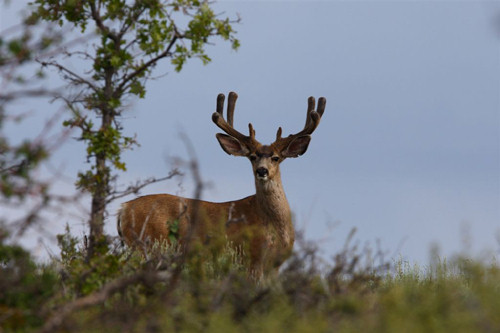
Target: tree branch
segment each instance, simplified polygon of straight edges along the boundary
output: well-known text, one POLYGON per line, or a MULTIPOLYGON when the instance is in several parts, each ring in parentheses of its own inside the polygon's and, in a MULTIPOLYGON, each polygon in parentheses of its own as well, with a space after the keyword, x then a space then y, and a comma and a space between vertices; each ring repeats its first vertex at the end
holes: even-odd
POLYGON ((39 63, 43 66, 51 66, 56 68, 62 72, 66 73, 69 77, 70 80, 74 83, 79 83, 87 85, 87 86, 93 90, 93 91, 98 92, 99 89, 91 82, 72 71, 68 69, 64 66, 54 62, 45 62, 43 61, 39 63))
POLYGON ((131 194, 137 194, 140 190, 149 185, 155 183, 171 179, 174 177, 183 174, 179 170, 175 169, 170 171, 168 175, 164 177, 160 178, 151 178, 147 179, 141 183, 137 183, 133 185, 128 186, 124 191, 117 191, 110 193, 110 197, 107 200, 107 204, 117 199, 119 199, 131 194))
POLYGON ((119 39, 117 35, 110 30, 109 27, 105 26, 102 20, 99 12, 96 7, 94 2, 90 0, 90 4, 91 14, 93 19, 97 26, 105 35, 111 39, 116 43, 118 43, 119 39))
MULTIPOLYGON (((119 32, 118 37, 121 40, 131 26, 136 23, 139 18, 146 9, 146 7, 143 7, 143 8, 137 11, 135 15, 134 14, 127 24, 127 22, 125 22, 119 32)), ((137 7, 139 2, 135 2, 134 7, 137 7)), ((136 8, 132 9, 134 10, 136 8)))
POLYGON ((14 91, 4 94, 0 94, 0 101, 3 101, 8 102, 14 100, 18 98, 27 97, 43 97, 41 96, 53 97, 56 95, 55 91, 50 90, 42 88, 38 88, 40 89, 30 89, 24 90, 14 91))
POLYGON ((127 75, 122 81, 118 87, 115 91, 115 93, 123 94, 123 89, 128 82, 143 72, 148 68, 157 62, 161 59, 169 56, 171 50, 175 43, 180 37, 176 33, 169 44, 166 50, 143 64, 133 72, 127 75))
POLYGON ((158 282, 165 281, 169 276, 168 272, 143 271, 133 275, 114 280, 106 284, 101 290, 81 298, 75 300, 54 311, 53 316, 47 320, 45 324, 39 332, 42 333, 54 332, 57 328, 61 326, 66 318, 73 313, 79 310, 95 305, 104 303, 112 294, 125 290, 128 286, 140 283, 146 285, 152 285, 158 282))

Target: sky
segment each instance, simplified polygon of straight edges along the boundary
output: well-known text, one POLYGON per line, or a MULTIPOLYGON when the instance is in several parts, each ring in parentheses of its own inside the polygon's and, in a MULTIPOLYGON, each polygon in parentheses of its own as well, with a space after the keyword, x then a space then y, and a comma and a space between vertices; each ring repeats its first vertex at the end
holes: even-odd
MULTIPOLYGON (((223 152, 215 138, 219 130, 211 121, 217 94, 235 91, 239 94, 235 115, 235 128, 245 131, 249 122, 253 123, 259 142, 271 144, 280 125, 286 135, 299 131, 304 125, 308 96, 327 98, 326 110, 306 153, 297 159, 289 159, 281 164, 283 185, 294 215, 296 227, 328 257, 341 249, 352 228, 357 230, 355 238, 361 244, 379 244, 388 256, 418 262, 427 262, 432 246, 438 246, 443 257, 463 252, 486 260, 500 254, 500 3, 473 1, 222 1, 215 4, 217 11, 231 17, 241 16, 241 23, 234 26, 242 47, 234 52, 228 44, 218 40, 207 51, 213 60, 208 66, 192 59, 179 74, 166 62, 157 67, 158 78, 148 83, 146 99, 133 101, 124 116, 123 125, 128 135, 136 133, 141 146, 125 154, 128 171, 119 178, 125 184, 150 176, 162 176, 170 170, 175 157, 188 158, 180 133, 185 133, 195 148, 203 179, 210 184, 203 193, 203 199, 211 201, 237 200, 255 192, 250 163, 244 158, 232 157, 223 152)), ((69 190, 77 171, 86 168, 83 147, 77 143, 68 143, 54 156, 55 164, 63 167, 69 190)), ((187 175, 182 181, 174 180, 152 186, 141 193, 168 193, 192 196, 194 186, 187 175)), ((116 235, 115 213, 119 206, 119 202, 112 204, 106 227, 109 233, 116 235)), ((81 227, 86 219, 72 217, 53 222, 55 231, 66 223, 81 227)))

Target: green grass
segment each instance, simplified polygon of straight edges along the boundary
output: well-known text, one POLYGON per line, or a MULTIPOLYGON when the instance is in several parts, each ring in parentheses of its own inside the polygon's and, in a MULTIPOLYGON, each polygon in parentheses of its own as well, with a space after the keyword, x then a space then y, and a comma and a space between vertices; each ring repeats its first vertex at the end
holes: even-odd
POLYGON ((428 265, 411 264, 402 260, 391 263, 379 262, 376 266, 368 254, 351 247, 336 255, 330 263, 321 262, 313 248, 304 248, 293 255, 282 268, 279 274, 256 281, 249 278, 235 251, 228 247, 217 250, 197 248, 197 252, 182 256, 175 246, 158 246, 144 254, 120 248, 108 248, 88 263, 78 240, 67 234, 60 237, 62 254, 49 265, 35 264, 29 254, 18 247, 0 243, 0 331, 10 332, 39 331, 60 315, 60 320, 48 331, 96 332, 365 332, 500 332, 500 269, 497 262, 489 263, 460 257, 449 260, 436 260, 428 265))

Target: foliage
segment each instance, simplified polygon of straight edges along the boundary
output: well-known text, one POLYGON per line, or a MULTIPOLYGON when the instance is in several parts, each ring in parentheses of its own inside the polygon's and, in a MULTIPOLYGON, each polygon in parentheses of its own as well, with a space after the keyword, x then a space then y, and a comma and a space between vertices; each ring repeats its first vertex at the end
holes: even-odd
MULTIPOLYGON (((0 331, 83 332, 105 330, 111 332, 175 331, 320 332, 326 331, 411 332, 495 332, 500 331, 500 270, 498 263, 488 264, 463 258, 436 261, 424 269, 399 260, 390 272, 382 256, 359 249, 348 241, 345 249, 326 262, 319 257, 316 249, 306 244, 295 252, 279 273, 259 279, 250 276, 244 267, 241 253, 224 242, 214 242, 211 246, 195 243, 186 248, 177 243, 178 229, 173 227, 169 236, 173 245, 157 244, 152 248, 124 249, 118 244, 76 238, 68 231, 58 237, 61 254, 46 264, 37 263, 24 248, 7 242, 7 233, 0 229, 0 331)), ((152 0, 133 1, 113 0, 92 1, 62 0, 35 0, 33 13, 14 37, 0 36, 0 68, 7 83, 24 86, 23 91, 0 92, 0 130, 9 121, 16 121, 22 117, 7 117, 6 103, 23 96, 57 96, 65 101, 71 113, 63 125, 81 130, 79 139, 87 143, 86 155, 92 166, 79 174, 78 185, 92 194, 91 236, 102 236, 102 224, 107 202, 122 195, 111 188, 116 170, 126 170, 120 153, 136 144, 135 138, 123 136, 120 120, 127 99, 145 96, 147 82, 159 60, 168 59, 175 70, 180 71, 189 58, 198 58, 205 63, 210 60, 204 49, 212 37, 219 37, 238 47, 230 20, 216 16, 207 1, 185 0, 160 1, 152 0), (65 93, 29 88, 23 84, 30 81, 21 75, 9 75, 37 59, 47 68, 56 68, 70 87, 65 93), (93 43, 87 48, 73 49, 67 46, 65 56, 78 57, 88 66, 79 73, 70 70, 60 58, 61 32, 74 30, 73 34, 93 43), (60 29, 51 26, 37 34, 30 27, 41 22, 55 23, 60 29)), ((23 199, 34 191, 45 200, 48 187, 33 177, 33 172, 50 154, 50 145, 39 139, 12 144, 2 132, 0 136, 0 187, 2 199, 23 199)), ((35 77, 43 78, 42 72, 36 71, 35 77)))
MULTIPOLYGON (((36 0, 31 3, 31 15, 25 20, 38 28, 44 23, 51 28, 49 34, 41 34, 39 44, 30 43, 33 33, 26 33, 17 38, 6 40, 0 37, 0 66, 13 63, 17 65, 36 59, 42 66, 42 70, 55 69, 60 73, 66 88, 54 94, 70 112, 63 124, 69 129, 76 129, 81 132, 77 139, 84 142, 89 169, 78 172, 77 187, 91 194, 89 248, 88 255, 92 257, 100 243, 105 241, 103 228, 107 205, 113 200, 138 191, 141 185, 120 192, 114 187, 118 171, 126 171, 126 165, 122 158, 122 152, 137 145, 136 137, 124 135, 121 123, 121 116, 130 98, 145 98, 147 84, 159 62, 169 58, 172 68, 179 72, 190 58, 198 58, 205 64, 211 61, 205 47, 217 37, 229 42, 234 50, 239 46, 232 24, 239 21, 216 15, 209 1, 189 0, 138 0, 134 1, 108 0, 71 1, 65 0, 36 0), (48 56, 40 57, 40 51, 51 47, 63 34, 72 41, 52 50, 48 56), (67 62, 78 61, 77 70, 67 62)), ((0 161, 2 196, 23 195, 29 191, 18 184, 20 180, 29 181, 30 171, 48 158, 48 148, 44 141, 36 145, 30 142, 24 143, 18 147, 10 146, 5 137, 0 136, 0 152, 9 152, 0 161)), ((0 95, 5 102, 11 101, 13 95, 0 95)), ((0 111, 0 129, 4 114, 0 111)), ((42 188, 42 195, 47 192, 42 188)))
POLYGON ((20 219, 27 223, 33 223, 39 216, 43 208, 49 205, 52 198, 48 191, 51 184, 36 177, 35 173, 43 162, 47 161, 51 152, 61 141, 61 136, 47 136, 51 124, 47 123, 43 130, 39 133, 30 137, 27 135, 24 139, 17 142, 7 136, 5 129, 21 122, 27 118, 27 114, 12 111, 10 106, 18 100, 25 100, 29 98, 53 97, 56 91, 43 85, 45 74, 38 66, 34 67, 36 59, 45 57, 57 50, 63 41, 61 31, 53 30, 50 25, 40 25, 38 21, 28 17, 18 25, 0 32, 0 84, 3 88, 0 92, 0 205, 12 206, 24 202, 30 197, 37 197, 39 204, 20 219))
POLYGON ((7 234, 0 229, 0 327, 9 330, 17 331, 29 327, 36 327, 43 324, 43 315, 40 310, 43 304, 47 304, 51 296, 55 294, 58 282, 57 273, 52 267, 36 264, 31 257, 30 253, 23 249, 19 246, 6 244, 7 234))
POLYGON ((72 331, 77 332, 99 331, 120 332, 160 331, 165 332, 218 332, 225 331, 272 332, 279 331, 302 332, 334 331, 343 332, 456 332, 497 332, 500 328, 498 309, 500 305, 500 268, 497 263, 489 264, 459 257, 450 261, 438 260, 425 267, 413 266, 402 260, 396 261, 390 271, 383 260, 376 265, 371 254, 351 244, 327 262, 320 258, 314 248, 306 244, 292 255, 279 274, 268 276, 259 280, 251 279, 240 260, 238 252, 230 247, 221 248, 212 256, 212 249, 185 255, 179 246, 157 244, 152 249, 137 251, 121 248, 118 244, 87 261, 84 245, 68 233, 59 236, 62 257, 55 258, 49 267, 16 258, 29 258, 29 254, 16 247, 1 247, 2 285, 9 285, 8 291, 2 290, 0 300, 0 327, 7 331, 38 329, 42 332, 72 331))

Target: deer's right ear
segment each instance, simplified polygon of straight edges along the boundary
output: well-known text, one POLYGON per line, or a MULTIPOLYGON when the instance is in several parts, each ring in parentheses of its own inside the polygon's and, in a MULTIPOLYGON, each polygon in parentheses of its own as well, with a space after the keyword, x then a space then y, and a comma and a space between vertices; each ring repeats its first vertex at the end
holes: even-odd
POLYGON ((248 148, 240 143, 240 141, 236 139, 231 136, 220 133, 216 133, 216 137, 223 150, 228 154, 236 156, 246 156, 250 153, 249 152, 248 148))
POLYGON ((282 156, 286 158, 293 157, 297 157, 305 153, 308 147, 311 137, 310 135, 305 135, 294 138, 286 148, 281 152, 282 156))

